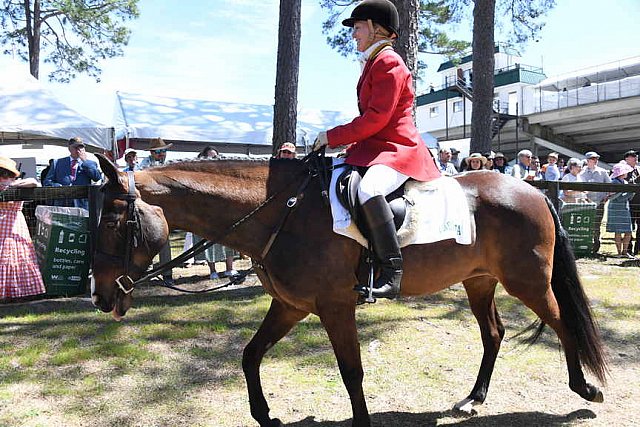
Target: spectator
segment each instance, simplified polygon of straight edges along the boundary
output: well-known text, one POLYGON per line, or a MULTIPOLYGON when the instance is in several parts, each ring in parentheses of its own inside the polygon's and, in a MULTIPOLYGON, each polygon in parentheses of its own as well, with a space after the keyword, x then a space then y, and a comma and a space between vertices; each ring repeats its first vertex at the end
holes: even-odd
POLYGON ((533 180, 536 181, 543 180, 544 176, 542 172, 541 163, 539 157, 535 155, 531 156, 531 161, 529 173, 532 177, 533 175, 533 180))
MULTIPOLYGON (((150 141, 148 150, 151 154, 142 160, 140 167, 141 170, 151 167, 161 166, 165 163, 167 150, 173 145, 171 144, 166 144, 162 138, 154 138, 150 141)), ((159 256, 160 264, 164 264, 170 261, 172 256, 171 253, 170 238, 165 245, 160 249, 159 256)), ((172 274, 172 270, 168 270, 163 273, 163 277, 164 281, 170 284, 173 283, 172 274)))
MULTIPOLYGON (((23 202, 0 202, 0 300, 9 301, 41 294, 45 292, 44 284, 38 266, 36 256, 22 208, 23 202)), ((16 179, 20 174, 14 161, 5 157, 0 157, 0 193, 9 187, 36 187, 40 185, 34 178, 16 179)))
MULTIPOLYGON (((204 252, 204 257, 210 269, 210 279, 216 279, 220 277, 233 277, 238 275, 238 272, 233 268, 233 264, 235 257, 240 256, 238 252, 232 249, 216 243, 204 252), (225 261, 226 268, 225 272, 217 273, 215 263, 225 261)), ((217 150, 210 146, 207 146, 199 153, 198 158, 203 159, 216 159, 219 155, 217 150)), ((193 235, 193 243, 196 244, 203 239, 199 236, 193 235)), ((291 151, 291 147, 285 147, 285 150, 292 153, 295 159, 295 147, 293 147, 293 151, 291 151)), ((294 145, 290 143, 285 143, 281 148, 281 152, 285 144, 294 145)), ((196 260, 201 259, 196 256, 196 260)), ((290 157, 281 157, 284 158, 292 158, 290 157)))
POLYGON ((561 157, 559 157, 558 162, 558 169, 560 173, 560 175, 559 180, 560 178, 561 180, 565 173, 565 159, 561 157))
POLYGON ((491 170, 493 170, 493 162, 495 158, 495 153, 492 151, 488 152, 483 154, 483 155, 487 160, 487 161, 484 166, 484 169, 491 170))
POLYGON ((162 138, 153 138, 150 142, 148 150, 151 154, 149 156, 143 159, 140 165, 140 169, 145 169, 149 167, 161 166, 165 163, 166 159, 166 154, 168 150, 172 145, 172 143, 166 144, 162 138))
POLYGON ((547 159, 547 164, 543 165, 542 170, 544 175, 544 179, 548 181, 557 181, 561 179, 560 174, 560 170, 558 166, 558 154, 554 152, 548 154, 547 159))
POLYGON ((290 142, 286 142, 281 145, 281 146, 278 151, 276 158, 285 159, 295 159, 296 157, 296 148, 294 144, 290 142))
POLYGON ((530 174, 530 170, 532 153, 530 150, 524 149, 519 152, 517 156, 518 161, 513 167, 511 171, 511 176, 515 177, 522 180, 533 180, 536 173, 530 174))
MULTIPOLYGON (((567 167, 569 172, 564 175, 561 182, 582 182, 581 169, 582 171, 582 162, 576 158, 570 158, 567 163, 567 167)), ((575 190, 564 190, 560 198, 566 203, 587 202, 587 196, 586 192, 575 190)))
POLYGON ((197 157, 197 158, 202 159, 214 159, 218 157, 219 155, 218 151, 214 148, 209 145, 207 146, 201 150, 197 157))
POLYGON ((124 153, 124 159, 127 165, 123 169, 124 173, 130 171, 134 172, 141 169, 138 163, 137 151, 131 148, 127 148, 124 153))
POLYGON ((464 171, 474 171, 483 170, 485 165, 487 161, 486 157, 485 157, 479 153, 473 153, 465 159, 466 169, 465 167, 464 171))
POLYGON ((493 170, 498 172, 501 173, 509 175, 511 174, 511 169, 507 164, 507 160, 504 154, 500 152, 497 152, 494 157, 493 166, 493 170))
MULTIPOLYGON (((633 198, 629 201, 632 229, 636 228, 636 235, 635 239, 635 244, 629 246, 630 253, 634 255, 638 255, 640 248, 640 193, 636 192, 633 198)), ((624 161, 634 169, 627 175, 627 182, 630 184, 640 184, 640 165, 638 165, 638 153, 634 150, 629 150, 624 155, 624 161)))
POLYGON ((451 152, 451 160, 450 160, 453 164, 457 172, 461 170, 460 166, 461 160, 459 157, 460 151, 453 147, 450 148, 451 152))
POLYGON ((41 184, 44 184, 47 175, 53 164, 54 160, 55 159, 49 159, 48 164, 45 168, 41 171, 39 179, 41 184))
POLYGON ((438 160, 437 164, 439 169, 444 176, 451 176, 457 174, 457 171, 454 165, 451 161, 452 153, 451 149, 447 148, 440 148, 438 155, 438 160))
MULTIPOLYGON (((54 160, 52 165, 46 176, 44 186, 55 187, 77 185, 89 185, 101 179, 101 173, 96 162, 88 159, 82 139, 78 137, 74 137, 69 140, 68 145, 70 156, 54 160)), ((56 205, 61 206, 71 206, 80 207, 88 210, 88 199, 61 200, 56 200, 56 205)))
MULTIPOLYGON (((582 180, 585 182, 611 183, 611 180, 606 170, 598 166, 599 155, 595 152, 592 151, 585 153, 586 165, 581 172, 582 180)), ((604 206, 607 199, 607 193, 603 192, 595 192, 591 191, 587 193, 588 199, 597 204, 594 222, 594 235, 593 253, 595 254, 599 251, 600 245, 600 230, 602 221, 604 214, 604 206)))
MULTIPOLYGON (((613 232, 618 256, 625 256, 634 259, 635 258, 628 250, 632 235, 632 228, 631 217, 629 207, 629 200, 634 197, 634 192, 619 192, 614 194, 609 198, 608 209, 608 218, 606 228, 606 232, 613 232)), ((632 172, 633 168, 624 161, 615 165, 612 171, 611 178, 611 183, 623 184, 627 183, 625 179, 628 173, 632 172)))

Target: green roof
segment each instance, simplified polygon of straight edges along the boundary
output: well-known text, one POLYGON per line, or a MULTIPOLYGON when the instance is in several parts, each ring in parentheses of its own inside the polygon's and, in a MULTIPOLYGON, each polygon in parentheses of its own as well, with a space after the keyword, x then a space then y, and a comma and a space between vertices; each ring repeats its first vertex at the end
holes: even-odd
MULTIPOLYGON (((519 82, 534 85, 546 78, 546 76, 541 69, 521 64, 520 64, 495 71, 494 80, 494 88, 519 82)), ((462 95, 452 87, 450 87, 423 94, 417 97, 417 106, 421 106, 448 99, 456 98, 462 95)))
MULTIPOLYGON (((470 62, 473 60, 473 53, 462 58, 458 61, 450 60, 441 64, 437 71, 439 72, 448 69, 453 68, 462 64, 470 62)), ((520 53, 512 47, 500 44, 497 44, 494 49, 494 53, 502 52, 506 54, 511 55, 520 56, 520 53)))

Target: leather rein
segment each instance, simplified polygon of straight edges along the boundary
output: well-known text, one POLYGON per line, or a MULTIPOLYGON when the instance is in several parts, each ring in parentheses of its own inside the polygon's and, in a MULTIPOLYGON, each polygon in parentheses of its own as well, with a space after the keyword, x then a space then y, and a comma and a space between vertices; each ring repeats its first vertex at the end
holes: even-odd
MULTIPOLYGON (((96 249, 96 253, 115 259, 121 259, 124 272, 115 281, 120 291, 126 295, 132 293, 136 286, 183 262, 213 245, 215 241, 219 241, 225 237, 268 205, 279 195, 289 188, 292 182, 297 182, 297 180, 291 180, 282 188, 272 194, 251 211, 226 228, 215 240, 203 240, 174 259, 162 264, 136 280, 132 279, 130 273, 136 268, 142 270, 133 263, 132 256, 133 250, 141 245, 144 240, 139 213, 135 203, 138 198, 136 194, 134 172, 127 171, 129 189, 127 193, 115 194, 114 198, 127 201, 126 239, 124 256, 109 254, 96 249)), ((312 152, 305 156, 301 161, 309 165, 303 172, 307 175, 301 182, 295 194, 286 201, 286 209, 279 222, 275 226, 260 255, 260 261, 265 259, 290 215, 304 197, 304 192, 313 177, 318 177, 321 182, 323 199, 328 203, 328 188, 327 167, 325 162, 324 148, 317 152, 312 152)), ((242 281, 246 275, 250 273, 251 269, 225 285, 199 291, 190 291, 168 285, 163 286, 179 291, 191 293, 200 293, 210 291, 242 281)), ((260 263, 254 261, 254 265, 264 268, 260 263)))

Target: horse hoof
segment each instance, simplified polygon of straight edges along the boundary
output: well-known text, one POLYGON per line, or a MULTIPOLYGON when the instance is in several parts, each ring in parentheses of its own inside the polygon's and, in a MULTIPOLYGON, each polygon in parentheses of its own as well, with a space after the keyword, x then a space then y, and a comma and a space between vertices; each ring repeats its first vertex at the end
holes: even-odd
POLYGON ((591 400, 593 402, 598 403, 602 403, 604 402, 604 398, 603 393, 599 390, 597 390, 597 391, 591 400))
POLYGON ((477 412, 473 407, 479 405, 482 403, 475 400, 468 398, 466 398, 461 401, 455 404, 453 408, 453 411, 458 413, 462 415, 472 416, 477 414, 477 412))

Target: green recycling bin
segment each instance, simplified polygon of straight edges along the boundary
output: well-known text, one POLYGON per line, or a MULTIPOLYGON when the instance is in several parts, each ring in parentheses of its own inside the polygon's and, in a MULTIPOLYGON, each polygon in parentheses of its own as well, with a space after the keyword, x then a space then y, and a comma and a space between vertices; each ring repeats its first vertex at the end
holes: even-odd
POLYGON ((47 295, 68 296, 83 294, 87 290, 88 276, 90 264, 90 240, 88 210, 81 208, 73 207, 37 206, 35 214, 37 220, 34 244, 38 261, 45 286, 47 295))
POLYGON ((593 247, 593 229, 596 209, 597 205, 594 203, 564 203, 561 209, 561 218, 562 224, 568 234, 574 250, 574 254, 577 256, 591 255, 593 247))

